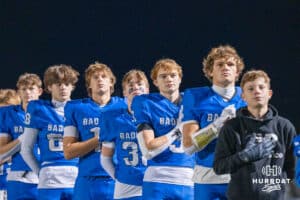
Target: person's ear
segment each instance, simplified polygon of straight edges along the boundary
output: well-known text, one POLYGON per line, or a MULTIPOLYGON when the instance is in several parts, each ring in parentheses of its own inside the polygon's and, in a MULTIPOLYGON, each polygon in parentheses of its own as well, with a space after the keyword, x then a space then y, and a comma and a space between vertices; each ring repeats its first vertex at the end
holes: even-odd
POLYGON ((273 94, 273 92, 270 88, 269 90, 269 98, 271 98, 273 94))

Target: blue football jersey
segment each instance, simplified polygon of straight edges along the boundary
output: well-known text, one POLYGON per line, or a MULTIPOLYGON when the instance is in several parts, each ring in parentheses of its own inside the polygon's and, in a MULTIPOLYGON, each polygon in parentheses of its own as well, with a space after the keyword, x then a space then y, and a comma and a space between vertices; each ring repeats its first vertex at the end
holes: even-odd
MULTIPOLYGON (((11 141, 16 139, 22 134, 23 134, 25 123, 24 125, 25 113, 21 105, 12 105, 4 108, 3 107, 2 118, 0 128, 0 134, 7 134, 11 137, 11 141)), ((30 167, 24 162, 23 158, 19 152, 18 152, 12 156, 12 161, 11 170, 14 171, 31 171, 30 167)), ((38 159, 38 148, 36 144, 34 147, 34 153, 37 159, 38 159)))
MULTIPOLYGON (((131 108, 134 112, 134 115, 137 121, 137 124, 145 123, 151 126, 153 129, 155 137, 159 137, 165 135, 174 128, 177 124, 177 118, 178 118, 181 105, 177 105, 171 102, 160 94, 158 93, 151 93, 151 94, 136 96, 133 100, 131 108)), ((183 149, 183 145, 181 140, 175 140, 171 146, 160 154, 148 161, 148 166, 171 166, 190 167, 194 167, 194 156, 189 156, 184 153, 183 149)))
POLYGON ((57 114, 51 101, 45 100, 36 100, 34 101, 30 101, 27 108, 26 119, 26 127, 35 129, 39 130, 37 139, 40 150, 40 160, 43 167, 44 164, 51 165, 68 165, 72 166, 77 165, 78 159, 66 160, 63 153, 63 144, 62 139, 63 141, 64 121, 65 121, 64 116, 57 114))
MULTIPOLYGON (((92 138, 96 135, 100 133, 100 116, 102 111, 108 109, 116 103, 125 101, 121 98, 117 97, 112 97, 109 103, 103 107, 94 102, 92 99, 88 98, 83 99, 75 100, 68 102, 65 108, 65 115, 66 119, 65 126, 71 126, 76 128, 79 134, 77 139, 80 141, 84 141, 88 140, 92 138)), ((105 171, 100 164, 100 151, 101 147, 98 148, 79 158, 79 171, 78 176, 109 176, 105 171)), ((126 106, 125 103, 119 105, 126 106)))
MULTIPOLYGON (((7 173, 10 169, 11 162, 10 164, 9 164, 5 162, 1 165, 0 166, 0 190, 6 190, 6 181, 7 183, 6 179, 7 173)), ((3 112, 5 111, 5 107, 0 107, 0 122, 3 122, 2 113, 3 112)), ((0 123, 0 128, 2 131, 1 125, 2 127, 2 123, 0 123)), ((1 135, 1 130, 0 132, 0 137, 1 135)))
POLYGON ((132 185, 141 186, 143 181, 144 172, 146 168, 142 161, 142 155, 139 149, 137 138, 137 132, 135 120, 132 115, 128 112, 127 107, 126 108, 116 109, 110 109, 102 113, 100 123, 101 128, 100 141, 106 142, 110 142, 115 144, 115 151, 116 155, 117 163, 115 170, 115 175, 117 180, 122 183, 132 185))
MULTIPOLYGON (((183 122, 194 120, 196 120, 201 128, 205 127, 211 123, 221 115, 223 109, 230 105, 234 104, 236 109, 246 106, 246 103, 242 100, 241 95, 241 88, 237 87, 235 89, 235 95, 228 101, 226 101, 210 87, 201 87, 197 88, 187 89, 184 94, 183 103, 183 112, 184 116, 183 118, 183 122)), ((202 150, 196 154, 196 164, 208 167, 212 167, 213 163, 214 153, 217 139, 213 141, 202 150)))

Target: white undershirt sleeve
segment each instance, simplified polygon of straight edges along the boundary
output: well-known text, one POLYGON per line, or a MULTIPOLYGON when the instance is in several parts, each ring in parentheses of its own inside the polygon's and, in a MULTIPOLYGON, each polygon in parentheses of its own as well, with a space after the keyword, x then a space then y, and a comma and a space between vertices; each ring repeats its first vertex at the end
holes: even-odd
POLYGON ((25 128, 23 135, 24 134, 23 140, 21 144, 21 149, 20 153, 27 164, 36 174, 38 174, 40 169, 39 163, 35 156, 34 155, 33 151, 34 145, 36 142, 37 141, 38 129, 30 128, 25 128))

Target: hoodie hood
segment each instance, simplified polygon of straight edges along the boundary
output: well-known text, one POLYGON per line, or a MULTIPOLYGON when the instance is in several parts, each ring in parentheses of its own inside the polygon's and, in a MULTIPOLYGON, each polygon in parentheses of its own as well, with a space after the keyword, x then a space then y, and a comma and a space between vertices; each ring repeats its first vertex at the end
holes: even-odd
POLYGON ((267 112, 262 119, 257 119, 253 117, 247 108, 248 107, 244 107, 238 110, 237 112, 237 116, 239 117, 246 118, 250 120, 259 121, 269 121, 278 116, 278 112, 275 107, 269 104, 268 106, 268 110, 267 112))

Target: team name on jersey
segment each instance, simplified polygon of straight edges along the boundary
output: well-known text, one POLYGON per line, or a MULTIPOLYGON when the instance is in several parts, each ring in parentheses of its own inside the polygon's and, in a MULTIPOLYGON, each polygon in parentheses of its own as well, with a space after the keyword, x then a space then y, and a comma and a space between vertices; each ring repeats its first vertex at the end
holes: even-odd
POLYGON ((63 132, 64 130, 64 126, 59 124, 58 125, 56 124, 48 124, 48 132, 63 132))
POLYGON ((15 133, 23 133, 24 130, 22 126, 14 126, 13 128, 15 133))
POLYGON ((120 135, 120 139, 122 140, 127 139, 131 139, 132 140, 136 139, 136 137, 137 133, 134 131, 130 132, 121 132, 120 135))
POLYGON ((99 118, 97 117, 93 117, 95 118, 83 118, 82 122, 83 126, 94 125, 99 125, 99 118))
POLYGON ((177 119, 173 118, 165 117, 160 117, 159 120, 160 125, 167 125, 165 126, 170 125, 171 125, 175 126, 177 123, 177 119))
POLYGON ((210 122, 214 121, 215 120, 219 117, 219 115, 215 113, 208 113, 207 116, 207 121, 210 122))

